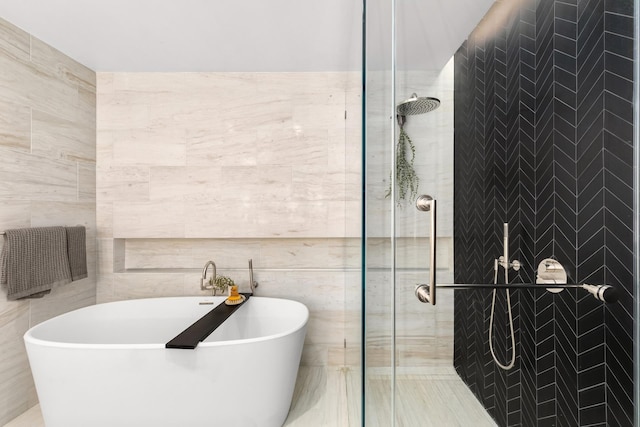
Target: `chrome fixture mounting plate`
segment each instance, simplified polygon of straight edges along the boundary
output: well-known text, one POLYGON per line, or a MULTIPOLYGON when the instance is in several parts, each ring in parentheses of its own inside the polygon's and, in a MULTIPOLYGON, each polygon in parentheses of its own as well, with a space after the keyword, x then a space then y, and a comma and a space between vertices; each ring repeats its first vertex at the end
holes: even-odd
MULTIPOLYGON (((543 259, 538 266, 536 282, 538 284, 567 284, 567 275, 565 270, 561 263, 556 260, 551 258, 543 259)), ((558 293, 562 291, 562 288, 547 288, 547 291, 554 293, 558 293)))

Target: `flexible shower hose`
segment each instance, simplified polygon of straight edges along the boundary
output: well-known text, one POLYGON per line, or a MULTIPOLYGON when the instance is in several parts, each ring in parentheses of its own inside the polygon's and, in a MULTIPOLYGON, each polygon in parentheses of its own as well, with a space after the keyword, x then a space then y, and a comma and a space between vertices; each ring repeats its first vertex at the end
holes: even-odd
MULTIPOLYGON (((512 354, 510 364, 504 365, 498 361, 493 348, 493 327, 495 306, 497 289, 494 287, 492 302, 488 336, 489 334, 489 344, 491 353, 494 360, 497 365, 504 370, 510 370, 515 364, 516 355, 515 344, 515 335, 514 331, 513 320, 510 297, 510 291, 506 289, 506 298, 508 310, 508 314, 511 333, 512 354)), ((494 284, 497 284, 498 274, 498 260, 494 259, 494 284)), ((508 284, 508 268, 505 268, 505 284, 508 284)))

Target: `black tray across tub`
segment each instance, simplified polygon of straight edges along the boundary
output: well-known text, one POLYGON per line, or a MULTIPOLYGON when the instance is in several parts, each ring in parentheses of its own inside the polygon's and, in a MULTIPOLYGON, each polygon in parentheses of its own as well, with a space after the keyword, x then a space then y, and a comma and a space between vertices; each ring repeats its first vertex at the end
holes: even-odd
POLYGON ((245 301, 236 305, 228 305, 223 302, 214 308, 171 340, 165 344, 165 348, 178 349, 195 349, 199 343, 204 340, 223 323, 250 298, 251 293, 240 293, 245 296, 245 301))

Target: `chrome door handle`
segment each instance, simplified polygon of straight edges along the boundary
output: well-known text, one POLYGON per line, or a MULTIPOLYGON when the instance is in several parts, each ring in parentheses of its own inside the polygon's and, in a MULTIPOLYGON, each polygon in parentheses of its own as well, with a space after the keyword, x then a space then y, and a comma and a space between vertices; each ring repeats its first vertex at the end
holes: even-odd
POLYGON ((436 304, 436 200, 427 195, 420 195, 416 201, 416 208, 420 211, 430 212, 430 263, 429 284, 418 284, 415 290, 415 295, 421 302, 426 303, 436 304))

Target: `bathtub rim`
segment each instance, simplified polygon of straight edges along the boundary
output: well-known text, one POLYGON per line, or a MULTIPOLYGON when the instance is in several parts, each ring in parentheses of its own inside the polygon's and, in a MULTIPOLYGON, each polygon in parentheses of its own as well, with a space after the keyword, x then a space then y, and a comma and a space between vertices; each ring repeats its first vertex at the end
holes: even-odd
MULTIPOLYGON (((41 326, 62 317, 78 311, 87 310, 100 305, 108 305, 126 302, 138 302, 154 300, 171 299, 191 299, 207 301, 211 301, 211 298, 219 298, 222 302, 227 297, 195 296, 178 296, 176 297, 160 297, 133 299, 122 300, 96 304, 76 309, 56 316, 29 328, 23 336, 24 344, 46 347, 65 349, 92 350, 148 350, 161 349, 169 351, 193 351, 202 348, 211 348, 236 345, 249 344, 273 340, 289 336, 295 334, 307 326, 309 320, 310 314, 308 307, 304 304, 294 300, 283 298, 263 297, 253 296, 249 299, 281 300, 300 306, 304 309, 304 316, 292 327, 282 332, 274 334, 259 337, 243 339, 208 342, 200 342, 195 349, 191 350, 177 349, 165 349, 165 343, 135 344, 136 343, 123 344, 110 344, 72 343, 47 340, 36 338, 32 335, 32 331, 41 326)), ((215 308, 218 305, 211 305, 211 309, 215 308)), ((186 325, 185 329, 189 327, 191 325, 186 325)))

